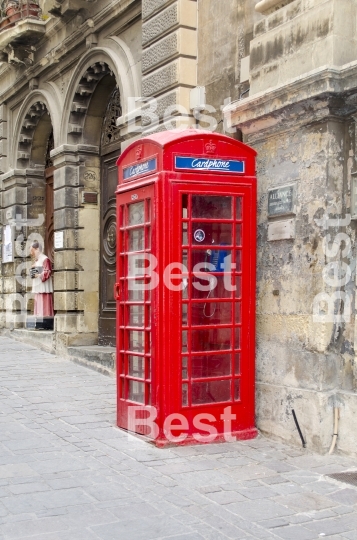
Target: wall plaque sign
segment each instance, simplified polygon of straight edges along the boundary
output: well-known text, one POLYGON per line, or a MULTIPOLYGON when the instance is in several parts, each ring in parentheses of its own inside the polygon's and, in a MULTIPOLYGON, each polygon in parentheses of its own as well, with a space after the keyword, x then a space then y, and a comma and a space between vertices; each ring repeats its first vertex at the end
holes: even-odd
POLYGON ((3 243, 2 262, 5 263, 13 262, 13 247, 12 234, 12 230, 10 225, 6 225, 3 229, 3 243))
POLYGON ((268 190, 268 216, 270 217, 278 215, 290 214, 295 213, 294 209, 295 203, 295 185, 288 185, 268 190))
POLYGON ((282 221, 275 221, 268 223, 268 241, 280 240, 289 239, 295 239, 295 218, 282 221))
POLYGON ((64 232, 62 231, 56 231, 54 234, 54 245, 55 249, 63 249, 64 245, 64 232))

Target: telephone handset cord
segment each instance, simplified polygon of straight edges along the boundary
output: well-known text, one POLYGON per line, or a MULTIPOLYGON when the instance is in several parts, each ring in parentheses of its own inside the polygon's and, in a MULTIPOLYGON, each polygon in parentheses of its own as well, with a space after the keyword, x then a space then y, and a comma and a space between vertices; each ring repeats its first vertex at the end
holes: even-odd
MULTIPOLYGON (((213 304, 214 308, 213 312, 212 313, 208 315, 206 312, 207 302, 204 305, 203 310, 203 314, 206 318, 210 318, 213 317, 216 311, 216 303, 213 304)), ((208 292, 207 298, 208 300, 211 294, 212 290, 212 289, 208 292)))
MULTIPOLYGON (((214 305, 214 309, 212 313, 211 314, 207 314, 206 311, 207 305, 207 301, 204 305, 203 309, 203 313, 204 317, 209 318, 213 317, 216 311, 216 304, 212 304, 214 305)), ((208 263, 208 259, 207 261, 208 256, 211 256, 212 252, 209 248, 207 251, 206 249, 206 256, 205 263, 208 263)), ((210 288, 209 292, 208 293, 207 298, 208 300, 210 296, 213 289, 214 288, 210 288)), ((211 284, 211 279, 210 281, 210 286, 211 284)))

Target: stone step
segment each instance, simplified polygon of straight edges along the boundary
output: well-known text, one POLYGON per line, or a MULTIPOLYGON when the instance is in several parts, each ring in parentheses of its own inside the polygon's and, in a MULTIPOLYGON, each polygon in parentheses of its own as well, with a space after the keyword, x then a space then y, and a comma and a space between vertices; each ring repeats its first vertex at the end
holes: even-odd
POLYGON ((96 370, 107 375, 114 376, 116 363, 116 351, 115 347, 93 345, 91 346, 84 346, 68 347, 67 353, 71 360, 96 370))
POLYGON ((55 343, 55 335, 54 331, 46 330, 24 329, 15 329, 11 331, 3 331, 3 335, 7 335, 7 336, 34 346, 38 348, 47 352, 54 353, 56 348, 55 343))

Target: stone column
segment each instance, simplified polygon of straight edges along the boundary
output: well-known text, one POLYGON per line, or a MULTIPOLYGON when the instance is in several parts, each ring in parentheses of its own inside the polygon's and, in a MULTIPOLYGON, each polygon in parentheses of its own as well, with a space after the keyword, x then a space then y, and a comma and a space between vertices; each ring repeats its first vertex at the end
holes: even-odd
MULTIPOLYGON (((30 234, 43 235, 43 219, 39 221, 38 216, 34 216, 35 205, 27 206, 31 200, 32 190, 37 183, 43 183, 43 170, 36 170, 16 169, 8 172, 1 177, 2 194, 2 222, 3 228, 11 226, 13 262, 2 262, 2 284, 4 319, 6 328, 21 327, 25 325, 27 312, 29 307, 28 302, 31 295, 26 294, 31 292, 30 280, 27 275, 28 248, 26 241, 30 234)), ((39 210, 42 215, 44 210, 42 205, 39 210)))
POLYGON ((55 168, 54 175, 54 227, 58 243, 55 247, 54 306, 57 312, 55 322, 57 350, 64 349, 69 346, 96 344, 98 336, 99 244, 99 207, 98 201, 100 172, 99 150, 96 146, 82 145, 65 145, 52 150, 51 155, 55 168), (92 193, 94 197, 85 197, 84 193, 92 193))
MULTIPOLYGON (((157 100, 152 113, 158 116, 160 123, 162 123, 165 111, 168 111, 170 117, 181 114, 175 106, 182 106, 190 115, 190 106, 189 101, 190 89, 197 85, 197 6, 196 0, 151 0, 143 0, 142 4, 143 28, 143 35, 142 42, 143 46, 142 69, 143 76, 142 93, 144 98, 153 98, 157 100)), ((149 133, 154 131, 149 127, 152 122, 148 113, 148 107, 144 105, 143 112, 142 125, 149 133)), ((171 122, 171 127, 173 128, 194 123, 194 119, 192 117, 171 122)), ((155 131, 170 129, 161 124, 157 125, 155 131)))
MULTIPOLYGON (((1 187, 0 190, 0 207, 1 211, 0 216, 1 233, 0 242, 0 258, 1 262, 0 281, 0 328, 5 327, 4 308, 4 290, 3 275, 2 252, 2 240, 3 242, 2 228, 4 223, 3 208, 3 197, 2 195, 3 191, 2 182, 0 182, 1 187)), ((5 168, 5 162, 7 151, 6 152, 7 135, 6 108, 3 103, 0 107, 0 175, 4 174, 5 168)))
POLYGON ((7 116, 6 105, 2 104, 0 107, 0 174, 3 174, 6 169, 5 164, 7 153, 7 116))

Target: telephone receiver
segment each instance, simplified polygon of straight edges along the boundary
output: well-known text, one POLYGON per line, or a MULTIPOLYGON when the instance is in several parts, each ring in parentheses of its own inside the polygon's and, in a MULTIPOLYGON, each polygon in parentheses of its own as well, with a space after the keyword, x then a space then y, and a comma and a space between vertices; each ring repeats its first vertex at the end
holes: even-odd
MULTIPOLYGON (((226 258, 229 254, 228 250, 211 250, 207 250, 207 255, 209 255, 209 262, 214 268, 211 267, 209 270, 211 272, 224 272, 228 271, 226 258)), ((218 245, 222 246, 226 245, 228 244, 222 243, 218 245)))

